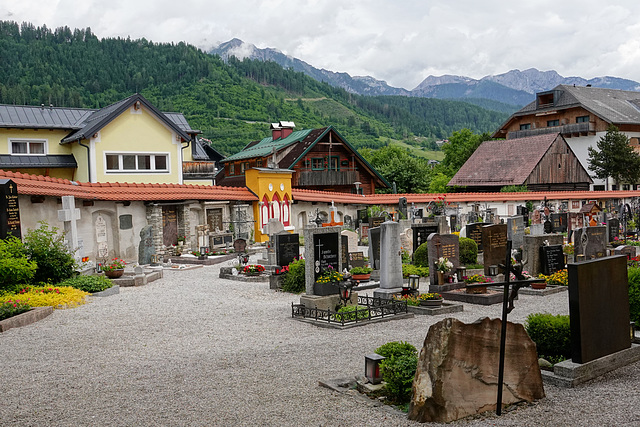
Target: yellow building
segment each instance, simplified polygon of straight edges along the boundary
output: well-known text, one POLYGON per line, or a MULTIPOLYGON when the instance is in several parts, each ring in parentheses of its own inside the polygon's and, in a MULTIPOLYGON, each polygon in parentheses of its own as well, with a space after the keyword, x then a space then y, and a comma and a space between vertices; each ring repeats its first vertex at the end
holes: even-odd
POLYGON ((61 178, 84 182, 177 183, 211 184, 216 170, 216 165, 215 150, 205 150, 204 144, 197 138, 198 131, 192 129, 181 113, 162 113, 140 94, 136 94, 109 106, 98 110, 50 107, 0 105, 0 169, 61 178))
POLYGON ((246 187, 258 196, 258 202, 253 202, 254 234, 256 242, 263 242, 268 240, 269 236, 263 233, 265 226, 270 219, 275 219, 281 222, 285 230, 290 231, 294 230, 293 222, 291 218, 291 208, 292 200, 291 177, 294 171, 286 169, 252 168, 245 171, 246 187))

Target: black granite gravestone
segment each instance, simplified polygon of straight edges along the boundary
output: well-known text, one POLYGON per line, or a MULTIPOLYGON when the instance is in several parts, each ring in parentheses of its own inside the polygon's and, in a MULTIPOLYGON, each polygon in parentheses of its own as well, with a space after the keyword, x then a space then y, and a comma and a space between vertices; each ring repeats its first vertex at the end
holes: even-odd
POLYGON ((627 261, 625 256, 612 256, 568 265, 569 299, 572 357, 574 363, 586 363, 631 347, 630 331, 630 319, 628 285, 627 268, 627 261))
POLYGON ((360 209, 362 210, 357 210, 357 226, 359 227, 361 223, 368 223, 368 213, 367 209, 360 209))
POLYGON ((236 252, 243 253, 245 252, 247 243, 245 239, 239 238, 240 239, 236 239, 233 243, 233 247, 235 251, 236 252))
POLYGON ((401 197, 402 198, 399 198, 398 207, 398 211, 400 214, 400 218, 398 219, 408 219, 407 212, 408 214, 407 207, 407 200, 405 197, 401 197))
POLYGON ((339 233, 325 233, 323 234, 313 234, 314 261, 315 260, 314 278, 315 282, 324 272, 329 266, 338 271, 340 267, 339 250, 339 233))
POLYGON ((562 245, 551 245, 540 247, 543 273, 545 275, 549 275, 561 270, 565 268, 563 248, 562 245))
POLYGON ((412 224, 411 227, 413 235, 413 249, 414 251, 421 245, 427 242, 429 235, 433 233, 438 233, 438 227, 437 223, 430 223, 428 224, 412 224))
POLYGON ((350 253, 349 254, 349 264, 351 268, 360 267, 364 267, 365 265, 364 255, 363 252, 352 252, 350 253))
POLYGON ((343 267, 343 268, 347 268, 348 264, 349 242, 348 236, 344 235, 341 235, 341 246, 342 244, 341 253, 342 261, 341 263, 343 267))
POLYGON ((9 236, 14 236, 21 239, 20 214, 17 186, 12 180, 6 179, 0 179, 0 239, 4 239, 9 236))
POLYGON ((279 266, 285 266, 289 264, 299 257, 299 234, 291 234, 287 233, 285 234, 278 234, 274 235, 275 241, 276 264, 279 266))
POLYGON ((553 233, 553 227, 552 222, 548 219, 546 220, 545 220, 543 225, 545 234, 549 234, 553 233))
POLYGON ((607 220, 608 236, 608 242, 613 242, 618 240, 619 234, 620 220, 616 218, 610 218, 607 220))
POLYGON ((375 270, 380 270, 380 242, 381 234, 380 227, 369 228, 369 245, 371 249, 371 255, 373 259, 369 261, 371 261, 372 268, 375 270))
POLYGON ((560 233, 567 232, 568 226, 568 213, 551 213, 550 218, 552 225, 552 233, 560 233))
POLYGON ((369 220, 369 224, 370 228, 379 227, 385 220, 385 218, 383 217, 370 217, 369 220))
POLYGON ((481 223, 472 223, 466 225, 466 233, 467 237, 475 241, 478 247, 478 251, 481 252, 483 251, 482 238, 482 227, 490 224, 487 223, 479 222, 481 223))
POLYGON ((482 234, 482 239, 484 266, 484 275, 490 275, 489 267, 492 265, 504 264, 505 258, 505 254, 507 250, 507 224, 497 224, 495 225, 491 225, 483 226, 481 230, 482 234))

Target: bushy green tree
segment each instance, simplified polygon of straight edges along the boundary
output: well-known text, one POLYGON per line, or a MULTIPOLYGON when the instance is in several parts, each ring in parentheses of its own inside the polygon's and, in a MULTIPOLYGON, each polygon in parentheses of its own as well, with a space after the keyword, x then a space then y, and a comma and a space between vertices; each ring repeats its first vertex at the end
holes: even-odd
POLYGON ((27 253, 20 239, 12 236, 0 241, 0 291, 14 291, 16 286, 25 285, 31 282, 36 271, 37 265, 34 261, 30 261, 27 257, 27 253))
POLYGON ((63 235, 58 233, 58 229, 55 227, 50 228, 46 222, 41 221, 39 228, 27 232, 24 238, 24 243, 28 258, 37 263, 37 269, 32 280, 33 284, 42 283, 50 283, 55 284, 72 277, 76 274, 76 263, 72 253, 68 249, 65 244, 63 235))
POLYGON ((588 155, 589 169, 594 172, 596 178, 601 179, 613 178, 619 184, 624 182, 634 184, 640 181, 640 154, 635 151, 629 144, 629 140, 627 136, 619 131, 617 127, 610 125, 607 130, 606 134, 596 142, 597 150, 592 147, 588 147, 588 155))
POLYGON ((491 140, 490 133, 476 134, 468 129, 463 129, 454 133, 449 137, 448 142, 442 146, 442 151, 446 154, 441 166, 446 167, 451 177, 455 174, 469 158, 480 145, 483 141, 491 140))
POLYGON ((365 149, 359 151, 371 165, 390 183, 396 182, 397 193, 423 193, 427 191, 429 187, 430 175, 430 170, 427 159, 412 157, 407 150, 396 146, 388 146, 377 150, 365 149))

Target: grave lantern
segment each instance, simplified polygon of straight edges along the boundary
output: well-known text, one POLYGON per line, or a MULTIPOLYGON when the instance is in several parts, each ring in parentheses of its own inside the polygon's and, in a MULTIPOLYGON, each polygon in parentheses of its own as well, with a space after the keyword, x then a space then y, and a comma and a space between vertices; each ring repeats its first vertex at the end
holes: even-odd
POLYGON ((417 275, 410 275, 409 278, 409 286, 410 290, 414 291, 418 291, 419 289, 419 281, 420 277, 417 275))
POLYGON ((488 270, 489 274, 489 276, 497 276, 498 274, 498 266, 496 265, 490 265, 488 270))
POLYGON ((465 277, 466 277, 466 267, 461 266, 459 267, 458 267, 456 271, 457 279, 458 282, 463 282, 465 277))
POLYGON ((386 358, 375 353, 373 354, 365 355, 365 377, 373 384, 378 384, 382 382, 382 376, 380 370, 380 363, 386 358))
POLYGON ((200 249, 200 253, 203 255, 207 254, 209 252, 209 248, 206 246, 201 246, 200 249))
POLYGON ((157 254, 152 254, 151 257, 151 265, 153 265, 154 266, 159 264, 160 256, 157 254))

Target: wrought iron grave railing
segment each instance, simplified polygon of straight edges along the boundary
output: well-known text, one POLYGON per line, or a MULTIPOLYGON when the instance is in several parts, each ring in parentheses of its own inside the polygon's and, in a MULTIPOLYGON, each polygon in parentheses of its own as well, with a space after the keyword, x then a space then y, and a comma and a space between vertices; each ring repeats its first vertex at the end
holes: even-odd
POLYGON ((342 325, 357 323, 374 319, 383 318, 408 313, 406 301, 393 300, 366 296, 358 296, 358 304, 353 311, 343 312, 339 312, 315 308, 308 308, 301 304, 292 304, 292 318, 300 318, 342 325))

